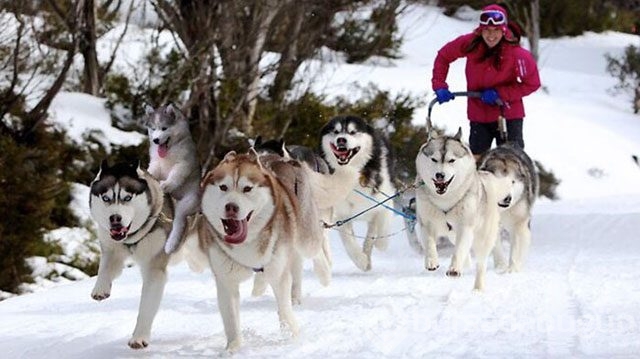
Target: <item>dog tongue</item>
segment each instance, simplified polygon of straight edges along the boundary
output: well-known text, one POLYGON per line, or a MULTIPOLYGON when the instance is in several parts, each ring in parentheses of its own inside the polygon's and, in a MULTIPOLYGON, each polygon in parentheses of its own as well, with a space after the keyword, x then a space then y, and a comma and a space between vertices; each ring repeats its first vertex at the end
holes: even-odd
POLYGON ((246 239, 247 231, 247 220, 246 218, 242 220, 227 219, 223 221, 225 233, 224 239, 227 243, 236 244, 242 243, 246 239))
POLYGON ((164 144, 160 144, 158 147, 158 155, 162 158, 166 157, 166 156, 168 152, 168 144, 166 143, 164 144))

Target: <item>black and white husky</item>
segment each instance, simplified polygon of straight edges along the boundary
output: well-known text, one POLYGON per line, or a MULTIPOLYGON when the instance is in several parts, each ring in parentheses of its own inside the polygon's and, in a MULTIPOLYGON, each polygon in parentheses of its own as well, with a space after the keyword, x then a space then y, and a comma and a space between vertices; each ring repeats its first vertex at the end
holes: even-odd
MULTIPOLYGON (((324 186, 326 195, 316 197, 331 202, 332 208, 332 216, 334 220, 346 220, 384 200, 396 193, 392 181, 392 163, 390 146, 384 136, 361 118, 354 116, 337 116, 330 120, 321 130, 321 154, 328 165, 331 177, 337 185, 332 188, 324 186), (335 194, 330 191, 340 192, 335 194)), ((346 251, 357 267, 364 271, 371 270, 371 253, 374 245, 381 250, 385 250, 388 245, 389 226, 393 212, 384 206, 379 206, 366 212, 354 219, 368 222, 367 233, 361 248, 355 237, 351 221, 347 221, 339 230, 346 251)))
POLYGON ((206 256, 198 250, 197 241, 188 240, 178 253, 169 256, 163 250, 171 225, 170 220, 173 214, 172 202, 163 194, 160 184, 148 173, 137 167, 137 163, 120 163, 111 167, 104 160, 99 172, 90 187, 89 205, 91 216, 95 223, 101 250, 97 279, 91 294, 92 298, 99 301, 109 298, 113 280, 121 274, 126 258, 132 257, 140 267, 143 283, 136 325, 132 336, 128 343, 131 348, 138 349, 148 346, 152 323, 160 305, 167 279, 166 269, 170 259, 176 260, 185 255, 191 268, 201 272, 207 264, 206 256))
POLYGON ((149 150, 150 159, 148 172, 160 182, 163 191, 171 196, 176 201, 176 210, 171 232, 165 246, 165 252, 169 254, 177 250, 184 236, 188 216, 197 213, 200 209, 201 192, 199 187, 201 171, 197 156, 196 147, 189 130, 188 122, 180 111, 172 103, 155 109, 148 105, 145 108, 146 114, 140 122, 147 129, 150 143, 149 150))

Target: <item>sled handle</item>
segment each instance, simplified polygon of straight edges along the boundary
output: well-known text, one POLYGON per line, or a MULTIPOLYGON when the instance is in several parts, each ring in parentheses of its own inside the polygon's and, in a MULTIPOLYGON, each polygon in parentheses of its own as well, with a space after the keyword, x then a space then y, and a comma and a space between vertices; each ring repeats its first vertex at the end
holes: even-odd
MULTIPOLYGON (((506 120, 504 114, 504 103, 499 97, 496 101, 496 103, 500 108, 500 114, 498 118, 498 124, 499 134, 502 139, 505 143, 508 137, 507 131, 506 120)), ((452 95, 457 96, 462 96, 480 98, 482 94, 480 91, 461 91, 457 92, 452 92, 452 95)), ((430 101, 428 108, 427 123, 427 128, 431 123, 431 115, 433 107, 438 103, 437 98, 430 101)))

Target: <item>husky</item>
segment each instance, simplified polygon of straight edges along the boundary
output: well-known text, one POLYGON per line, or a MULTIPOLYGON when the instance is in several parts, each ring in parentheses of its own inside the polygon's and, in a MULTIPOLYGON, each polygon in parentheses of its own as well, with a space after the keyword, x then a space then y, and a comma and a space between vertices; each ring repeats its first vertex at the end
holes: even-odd
POLYGON ((480 291, 484 289, 487 258, 493 249, 498 235, 500 217, 497 204, 507 191, 506 180, 501 180, 489 172, 476 170, 476 162, 468 146, 461 141, 461 128, 455 136, 440 136, 430 133, 427 142, 422 145, 416 158, 417 181, 416 186, 416 211, 425 250, 425 268, 430 271, 436 270, 439 266, 436 240, 441 237, 455 238, 454 254, 446 276, 460 277, 472 249, 476 260, 476 273, 474 289, 480 291))
MULTIPOLYGON (((521 148, 508 143, 497 147, 485 153, 479 165, 479 169, 493 173, 496 177, 503 177, 508 179, 509 189, 507 195, 499 199, 497 204, 500 209, 501 226, 505 229, 508 234, 511 245, 509 262, 507 272, 516 272, 520 271, 529 248, 531 240, 530 224, 532 207, 538 195, 539 189, 539 179, 533 161, 521 148)), ((502 243, 498 239, 494 252, 494 260, 496 267, 505 267, 505 259, 502 249, 502 243)))
POLYGON ((165 252, 169 254, 177 250, 184 235, 188 216, 196 214, 200 209, 200 201, 201 195, 199 186, 201 171, 196 152, 196 146, 190 134, 188 123, 182 113, 173 104, 169 104, 155 109, 148 105, 144 106, 146 114, 140 122, 147 130, 150 142, 149 151, 150 159, 148 171, 160 182, 163 191, 171 196, 176 203, 175 216, 171 232, 164 248, 165 252))
POLYGON ((171 255, 166 254, 163 249, 168 234, 171 229, 170 219, 173 215, 173 208, 169 199, 162 191, 160 184, 148 173, 142 170, 134 163, 119 163, 111 167, 103 160, 98 174, 91 184, 89 203, 91 217, 96 225, 101 251, 97 279, 90 296, 100 302, 110 297, 112 282, 122 271, 126 259, 132 257, 140 267, 143 283, 136 325, 128 344, 133 350, 148 347, 152 323, 157 312, 162 298, 167 277, 166 269, 170 259, 175 260, 185 255, 192 270, 202 271, 207 262, 203 252, 198 255, 197 247, 185 244, 178 253, 171 255))
MULTIPOLYGON (((337 184, 333 187, 321 186, 325 193, 320 198, 331 201, 333 219, 346 220, 387 199, 396 192, 391 180, 393 176, 393 163, 389 144, 382 134, 361 118, 354 116, 336 116, 324 125, 320 132, 321 144, 321 154, 328 165, 332 177, 337 184), (339 191, 338 195, 332 191, 339 191)), ((385 250, 388 245, 389 226, 392 213, 390 209, 380 205, 355 218, 367 222, 367 232, 362 247, 358 245, 351 222, 347 221, 339 232, 348 255, 358 268, 364 271, 371 270, 371 253, 374 245, 378 250, 385 250)))
POLYGON ((200 227, 200 239, 207 245, 210 265, 215 275, 218 298, 218 304, 227 337, 227 350, 234 352, 241 344, 239 321, 239 284, 257 272, 261 273, 275 294, 281 327, 295 336, 299 330, 292 311, 292 304, 296 296, 300 296, 296 281, 302 277, 302 257, 313 258, 315 274, 323 285, 328 285, 331 277, 330 260, 323 249, 326 245, 322 227, 306 172, 297 161, 287 160, 278 155, 237 154, 232 151, 212 170, 207 173, 202 182, 203 191, 202 212, 206 219, 200 227))

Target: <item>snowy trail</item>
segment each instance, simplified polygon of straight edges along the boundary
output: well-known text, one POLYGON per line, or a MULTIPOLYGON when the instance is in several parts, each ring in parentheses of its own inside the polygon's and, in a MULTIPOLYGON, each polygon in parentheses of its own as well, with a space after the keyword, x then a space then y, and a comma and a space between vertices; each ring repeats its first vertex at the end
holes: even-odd
MULTIPOLYGON (((336 233, 331 234, 334 257, 333 283, 328 287, 321 287, 309 269, 305 271, 302 305, 294 309, 303 332, 294 340, 280 333, 274 298, 270 292, 259 298, 250 298, 251 282, 242 284, 241 323, 245 343, 239 354, 244 358, 285 357, 306 357, 359 358, 444 356, 449 357, 523 356, 534 357, 625 355, 640 352, 640 312, 640 263, 636 260, 640 244, 634 234, 640 232, 640 213, 635 200, 627 213, 593 213, 571 214, 552 204, 543 207, 533 218, 533 242, 524 273, 502 275, 489 270, 486 293, 472 293, 473 275, 471 270, 458 280, 444 276, 452 252, 445 248, 441 253, 441 269, 430 274, 423 269, 423 259, 410 248, 403 233, 394 237, 387 252, 374 252, 372 272, 359 272, 346 256, 336 233)), ((111 298, 101 303, 94 302, 89 295, 95 279, 64 285, 42 292, 10 299, 0 303, 0 316, 3 322, 21 324, 0 326, 0 347, 7 358, 46 358, 52 353, 65 358, 136 358, 142 356, 174 358, 200 358, 224 355, 225 338, 217 308, 214 282, 209 272, 199 274, 190 272, 185 265, 172 266, 163 304, 154 324, 151 346, 139 353, 125 346, 135 322, 140 286, 138 268, 130 268, 115 282, 111 298)), ((403 223, 398 219, 394 224, 399 230, 403 223)))

